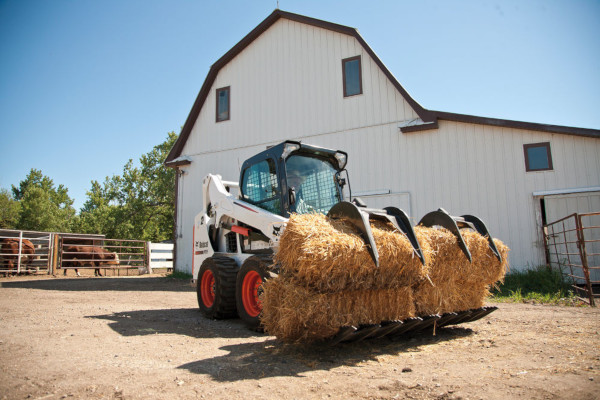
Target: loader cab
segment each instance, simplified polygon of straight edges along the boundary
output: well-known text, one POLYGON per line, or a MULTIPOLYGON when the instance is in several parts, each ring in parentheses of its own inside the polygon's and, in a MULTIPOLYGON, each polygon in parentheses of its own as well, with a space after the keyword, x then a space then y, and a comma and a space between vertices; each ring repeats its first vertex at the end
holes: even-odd
POLYGON ((287 141, 267 149, 245 161, 242 167, 240 178, 240 195, 243 200, 268 211, 288 218, 292 212, 300 214, 315 212, 326 214, 333 205, 343 200, 343 194, 342 190, 347 180, 340 177, 347 163, 347 153, 303 144, 293 141, 287 141))

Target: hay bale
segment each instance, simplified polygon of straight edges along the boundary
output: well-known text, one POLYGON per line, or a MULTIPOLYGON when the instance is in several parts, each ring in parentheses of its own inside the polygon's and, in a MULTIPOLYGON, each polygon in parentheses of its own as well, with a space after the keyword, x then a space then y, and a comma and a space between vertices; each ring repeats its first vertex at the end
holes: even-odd
POLYGON ((480 283, 471 283, 467 284, 463 281, 452 281, 424 282, 415 288, 414 293, 415 310, 417 316, 423 316, 428 315, 462 311, 482 307, 490 293, 488 285, 480 283))
POLYGON ((502 257, 502 261, 498 260, 489 247, 487 239, 477 232, 466 230, 461 231, 463 237, 472 257, 471 263, 458 245, 457 237, 444 228, 433 228, 418 226, 414 230, 419 241, 428 243, 436 254, 429 269, 429 279, 436 281, 452 281, 463 280, 470 283, 484 283, 490 285, 502 279, 508 268, 508 247, 495 238, 494 241, 502 257))
POLYGON ((344 290, 364 290, 410 286, 425 278, 428 272, 428 266, 433 261, 434 253, 427 243, 421 245, 427 263, 423 266, 405 235, 394 230, 392 225, 376 221, 372 222, 371 227, 379 255, 379 268, 375 267, 366 245, 351 225, 341 220, 332 220, 321 214, 291 215, 281 239, 279 249, 275 257, 275 262, 280 264, 282 272, 296 281, 298 285, 324 293, 338 292, 344 290))
POLYGON ((287 342, 315 341, 331 337, 337 333, 340 327, 365 324, 375 324, 388 320, 402 320, 416 315, 420 316, 466 310, 483 306, 491 285, 504 277, 508 263, 508 249, 502 242, 495 240, 503 259, 501 263, 490 251, 487 240, 476 232, 461 231, 474 261, 470 263, 458 245, 456 237, 444 228, 415 227, 415 231, 426 260, 425 266, 416 256, 408 239, 400 232, 395 231, 391 224, 373 221, 371 227, 380 257, 380 267, 375 267, 366 245, 351 225, 341 220, 332 220, 321 214, 292 215, 283 234, 275 261, 280 265, 281 275, 263 284, 261 321, 267 332, 287 342))
POLYGON ((424 315, 460 311, 482 307, 489 294, 490 286, 503 279, 508 267, 508 247, 495 238, 494 241, 502 257, 502 261, 498 260, 490 249, 486 238, 475 232, 465 230, 461 231, 466 244, 472 255, 471 263, 458 246, 456 237, 446 229, 440 228, 428 228, 419 226, 414 229, 419 240, 428 241, 436 253, 435 260, 429 269, 429 279, 420 283, 415 287, 414 296, 417 315, 424 315))
POLYGON ((261 321, 267 333, 274 335, 285 342, 311 342, 331 337, 337 333, 340 327, 347 326, 356 326, 362 324, 374 324, 389 320, 402 320, 415 315, 414 305, 411 287, 405 287, 394 289, 347 291, 336 293, 319 293, 299 286, 294 282, 280 276, 263 284, 261 321))

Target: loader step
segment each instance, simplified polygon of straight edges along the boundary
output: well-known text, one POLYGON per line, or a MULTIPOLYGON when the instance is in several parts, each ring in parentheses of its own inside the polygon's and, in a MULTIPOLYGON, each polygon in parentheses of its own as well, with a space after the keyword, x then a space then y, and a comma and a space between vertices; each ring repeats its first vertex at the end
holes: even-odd
POLYGON ((375 338, 388 337, 393 340, 399 338, 404 334, 421 332, 429 329, 433 332, 434 328, 441 328, 447 326, 476 321, 488 315, 498 308, 494 306, 488 306, 464 311, 448 313, 409 318, 401 321, 385 321, 379 324, 373 324, 357 326, 348 326, 342 327, 334 337, 329 340, 329 345, 334 345, 345 342, 351 342, 360 341, 369 338, 375 338))

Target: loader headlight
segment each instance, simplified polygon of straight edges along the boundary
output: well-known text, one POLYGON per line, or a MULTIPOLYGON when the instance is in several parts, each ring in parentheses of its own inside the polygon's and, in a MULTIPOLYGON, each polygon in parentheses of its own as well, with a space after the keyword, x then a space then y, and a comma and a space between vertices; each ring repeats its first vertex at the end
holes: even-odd
POLYGON ((347 155, 344 153, 340 152, 336 152, 335 154, 335 158, 336 158, 338 162, 338 166, 340 170, 345 168, 347 161, 347 155))
POLYGON ((285 143, 281 158, 285 160, 291 153, 300 149, 300 144, 296 143, 285 143))

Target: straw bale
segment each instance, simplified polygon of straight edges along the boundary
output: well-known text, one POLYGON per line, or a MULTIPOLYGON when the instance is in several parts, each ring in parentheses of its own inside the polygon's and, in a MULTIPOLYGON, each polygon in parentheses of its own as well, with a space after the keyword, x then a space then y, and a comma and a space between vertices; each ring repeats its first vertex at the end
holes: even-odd
POLYGON ((281 340, 289 342, 307 342, 316 341, 331 337, 337 333, 340 327, 347 326, 356 326, 362 324, 374 324, 389 320, 402 320, 415 315, 414 305, 411 287, 405 287, 394 289, 347 291, 336 293, 318 293, 306 288, 298 286, 294 282, 280 276, 264 283, 261 298, 263 308, 261 317, 261 321, 267 333, 277 336, 281 340))
POLYGON ((379 268, 375 267, 365 243, 349 224, 343 220, 332 220, 321 214, 291 215, 281 239, 279 249, 275 257, 275 262, 279 263, 283 273, 296 280, 298 285, 324 292, 336 292, 344 290, 361 290, 410 286, 425 278, 428 272, 426 266, 432 262, 434 254, 428 243, 421 245, 427 263, 423 266, 405 235, 394 230, 392 225, 376 221, 372 222, 371 227, 379 255, 379 268))
POLYGON ((467 283, 458 279, 457 281, 424 282, 417 287, 414 292, 415 309, 418 316, 461 311, 482 307, 490 293, 488 285, 481 283, 467 283))
POLYGON ((493 239, 502 257, 502 261, 498 260, 489 247, 488 240, 477 232, 466 230, 461 231, 463 237, 472 257, 471 263, 458 245, 458 240, 452 233, 443 228, 433 228, 417 226, 415 232, 418 239, 421 243, 428 242, 435 253, 434 261, 429 267, 429 278, 435 282, 450 281, 462 281, 466 283, 483 284, 491 285, 498 281, 502 280, 508 268, 508 256, 509 248, 497 239, 493 239))
POLYGON ((503 279, 508 267, 508 256, 509 248, 496 238, 494 241, 502 257, 502 261, 498 260, 492 252, 486 238, 474 231, 462 230, 461 233, 472 256, 472 262, 470 262, 459 247, 456 237, 446 229, 440 228, 430 228, 419 226, 415 228, 417 239, 430 242, 436 254, 434 263, 429 267, 429 279, 420 283, 415 287, 414 296, 417 315, 424 315, 460 311, 482 307, 489 294, 490 286, 503 279))

